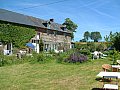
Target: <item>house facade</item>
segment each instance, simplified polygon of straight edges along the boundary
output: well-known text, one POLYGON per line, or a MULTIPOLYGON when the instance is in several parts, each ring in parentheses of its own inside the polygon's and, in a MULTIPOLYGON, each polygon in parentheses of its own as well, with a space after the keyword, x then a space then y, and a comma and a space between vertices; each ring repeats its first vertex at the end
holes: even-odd
POLYGON ((40 42, 41 39, 44 45, 44 49, 45 51, 54 50, 66 50, 71 48, 71 32, 68 30, 67 30, 65 25, 59 24, 54 22, 54 19, 46 20, 41 19, 30 16, 25 15, 10 11, 2 9, 0 9, 0 21, 4 21, 5 22, 18 24, 24 26, 24 25, 27 26, 34 27, 36 32, 36 34, 33 38, 32 37, 30 41, 35 47, 34 49, 38 54, 40 50, 39 44, 40 42))
POLYGON ((71 48, 71 36, 70 38, 71 33, 68 33, 68 32, 65 27, 64 25, 56 24, 59 25, 57 28, 63 28, 62 30, 64 31, 60 31, 56 29, 51 28, 53 23, 55 22, 51 21, 50 19, 48 23, 45 23, 49 25, 47 26, 45 27, 47 28, 42 28, 40 27, 36 28, 36 36, 32 38, 30 42, 35 46, 35 50, 38 54, 39 52, 39 47, 40 39, 42 39, 44 45, 44 49, 45 51, 54 50, 58 50, 56 51, 62 50, 66 50, 71 48), (52 23, 49 23, 50 22, 52 23), (48 27, 49 26, 49 29, 48 27))

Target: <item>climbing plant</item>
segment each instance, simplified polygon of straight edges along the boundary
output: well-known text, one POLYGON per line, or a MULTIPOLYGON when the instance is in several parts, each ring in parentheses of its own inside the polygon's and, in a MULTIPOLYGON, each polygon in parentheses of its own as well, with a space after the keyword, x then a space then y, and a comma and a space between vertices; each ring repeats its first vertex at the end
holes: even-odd
POLYGON ((9 23, 4 22, 0 21, 0 41, 4 44, 9 43, 13 43, 13 46, 16 47, 20 48, 24 47, 27 42, 29 42, 29 41, 35 34, 35 29, 33 27, 21 25, 9 23))
POLYGON ((42 38, 40 38, 39 47, 39 51, 43 51, 44 45, 42 38))

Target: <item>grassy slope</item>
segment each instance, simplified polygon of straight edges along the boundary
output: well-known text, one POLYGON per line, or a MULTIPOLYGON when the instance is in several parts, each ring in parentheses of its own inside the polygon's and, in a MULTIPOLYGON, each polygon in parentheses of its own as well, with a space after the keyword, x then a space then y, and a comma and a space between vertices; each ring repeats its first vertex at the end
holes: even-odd
POLYGON ((28 63, 16 65, 1 67, 0 68, 0 90, 91 90, 92 88, 101 87, 102 87, 102 82, 96 81, 96 76, 101 70, 101 65, 107 63, 111 63, 110 61, 106 60, 95 60, 90 62, 79 64, 80 65, 70 64, 65 65, 63 64, 58 64, 54 62, 50 63, 42 64, 30 64, 28 63))

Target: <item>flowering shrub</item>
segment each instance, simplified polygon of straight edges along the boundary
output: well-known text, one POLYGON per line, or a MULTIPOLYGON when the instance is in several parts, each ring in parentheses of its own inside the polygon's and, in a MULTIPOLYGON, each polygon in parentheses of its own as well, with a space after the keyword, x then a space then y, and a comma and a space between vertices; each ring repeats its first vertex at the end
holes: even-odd
POLYGON ((75 53, 71 54, 66 60, 65 58, 65 62, 74 62, 72 63, 80 62, 81 63, 88 60, 87 56, 84 55, 79 53, 75 53))

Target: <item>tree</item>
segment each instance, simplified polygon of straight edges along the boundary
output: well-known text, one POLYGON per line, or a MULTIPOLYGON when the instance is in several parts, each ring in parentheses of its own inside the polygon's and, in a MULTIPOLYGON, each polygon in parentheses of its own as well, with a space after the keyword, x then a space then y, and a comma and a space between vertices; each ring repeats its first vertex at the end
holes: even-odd
POLYGON ((110 42, 113 41, 114 38, 116 33, 114 33, 113 35, 112 30, 108 36, 106 35, 104 38, 106 42, 110 42))
POLYGON ((108 42, 109 42, 109 36, 106 35, 104 38, 105 41, 108 42))
POLYGON ((62 24, 67 26, 65 27, 72 32, 71 37, 73 40, 74 36, 74 32, 76 32, 77 26, 78 28, 77 24, 74 23, 70 18, 66 18, 64 23, 62 24))
POLYGON ((91 35, 90 36, 93 41, 94 39, 94 42, 97 42, 102 39, 100 32, 91 32, 91 35))
POLYGON ((80 42, 86 42, 86 39, 81 39, 80 42))
POLYGON ((119 33, 117 32, 113 35, 115 35, 114 39, 112 39, 113 45, 114 46, 116 50, 120 51, 120 31, 119 33))
POLYGON ((84 34, 84 38, 87 42, 90 36, 90 34, 87 30, 84 34))
POLYGON ((113 41, 113 40, 116 35, 115 34, 117 33, 114 33, 113 35, 112 30, 109 35, 109 41, 113 41))
POLYGON ((112 31, 108 34, 110 35, 106 35, 104 38, 104 39, 107 43, 106 42, 107 47, 109 47, 113 46, 113 41, 116 35, 116 33, 112 33, 112 31))

